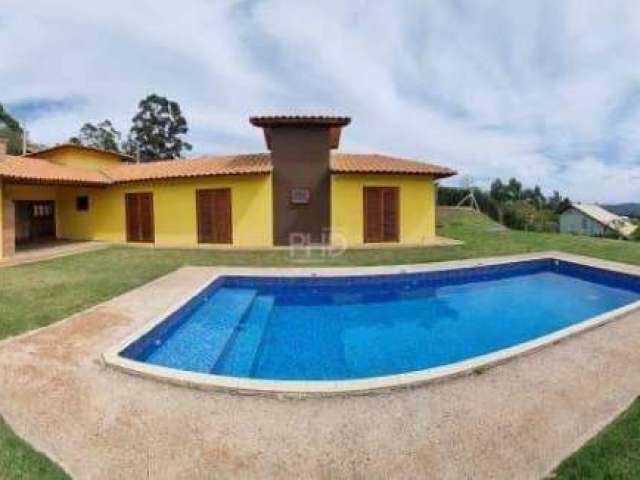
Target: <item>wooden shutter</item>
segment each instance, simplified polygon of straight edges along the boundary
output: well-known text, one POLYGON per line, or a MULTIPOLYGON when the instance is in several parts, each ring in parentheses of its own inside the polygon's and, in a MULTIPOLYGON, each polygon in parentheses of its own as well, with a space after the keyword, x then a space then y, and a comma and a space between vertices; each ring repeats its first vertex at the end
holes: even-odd
POLYGON ((140 241, 154 243, 154 221, 153 198, 153 193, 139 193, 140 203, 140 215, 141 219, 140 236, 140 241))
POLYGON ((232 244, 231 189, 210 189, 208 190, 197 190, 196 196, 198 243, 232 244))
POLYGON ((127 241, 134 242, 154 242, 154 224, 153 193, 128 193, 125 195, 126 217, 126 225, 127 241))
POLYGON ((364 187, 364 239, 365 243, 385 242, 399 241, 399 189, 396 187, 364 187))
POLYGON ((126 217, 126 237, 128 242, 138 241, 139 221, 139 214, 138 203, 136 195, 129 193, 125 195, 126 217))
POLYGON ((381 199, 379 188, 375 187, 365 187, 364 192, 364 242, 379 242, 382 240, 381 229, 382 208, 381 199))
POLYGON ((230 189, 219 189, 215 191, 214 200, 214 213, 215 237, 216 243, 221 243, 232 244, 232 229, 231 206, 231 193, 230 189))
POLYGON ((196 197, 197 222, 198 240, 199 243, 213 243, 214 239, 212 190, 196 190, 196 197))
POLYGON ((382 241, 398 241, 398 188, 381 188, 382 204, 382 241))

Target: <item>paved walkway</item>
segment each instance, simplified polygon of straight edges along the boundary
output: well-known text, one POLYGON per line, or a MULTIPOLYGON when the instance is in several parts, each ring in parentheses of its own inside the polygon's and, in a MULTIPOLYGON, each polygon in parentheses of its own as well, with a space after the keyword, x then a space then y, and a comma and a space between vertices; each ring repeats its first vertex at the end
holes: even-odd
POLYGON ((29 263, 33 263, 41 261, 74 254, 96 250, 108 247, 108 244, 94 241, 56 241, 54 242, 46 243, 40 246, 36 246, 23 250, 19 250, 11 257, 0 259, 0 268, 8 266, 12 266, 29 263))
POLYGON ((159 383, 105 368, 97 361, 100 354, 177 301, 211 275, 211 269, 187 267, 107 303, 37 332, 0 342, 0 412, 18 434, 62 464, 76 478, 102 479, 161 478, 456 478, 540 478, 631 403, 640 390, 640 314, 634 314, 535 353, 511 361, 480 374, 396 392, 354 397, 283 399, 205 392, 159 383))

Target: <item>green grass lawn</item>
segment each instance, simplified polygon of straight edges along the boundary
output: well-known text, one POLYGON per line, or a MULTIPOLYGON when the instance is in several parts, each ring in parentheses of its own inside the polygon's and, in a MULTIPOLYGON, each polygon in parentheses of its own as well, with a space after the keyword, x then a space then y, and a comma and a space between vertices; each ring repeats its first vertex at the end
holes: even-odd
MULTIPOLYGON (((38 263, 0 269, 0 339, 48 325, 67 316, 120 294, 185 265, 239 265, 268 266, 301 265, 291 260, 287 251, 243 252, 203 250, 180 250, 113 247, 107 249, 65 257, 38 263)), ((340 256, 325 258, 318 255, 302 265, 315 265, 334 266, 416 263, 551 250, 556 250, 630 263, 640 264, 640 243, 626 242, 565 235, 502 231, 492 222, 485 217, 461 211, 445 210, 439 215, 438 235, 463 240, 465 245, 446 247, 349 251, 340 256)), ((63 474, 17 439, 4 423, 0 422, 0 478, 60 478, 63 474)), ((640 424, 640 413, 637 408, 629 415, 640 424)), ((608 462, 609 457, 603 456, 601 461, 608 462)))
POLYGON ((640 479, 640 401, 637 400, 627 411, 575 454, 561 464, 557 469, 553 478, 562 479, 602 479, 640 479))
POLYGON ((5 423, 0 419, 0 479, 4 480, 33 479, 51 480, 64 479, 68 478, 65 473, 45 456, 33 450, 24 441, 17 437, 5 423))

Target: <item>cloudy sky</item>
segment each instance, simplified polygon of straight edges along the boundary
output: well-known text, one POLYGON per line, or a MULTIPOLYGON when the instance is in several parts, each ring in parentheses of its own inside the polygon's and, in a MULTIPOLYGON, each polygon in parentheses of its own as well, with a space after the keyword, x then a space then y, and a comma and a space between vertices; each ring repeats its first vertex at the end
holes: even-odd
POLYGON ((484 185, 491 178, 517 176, 526 184, 540 184, 547 193, 556 188, 578 201, 640 201, 640 6, 636 0, 514 1, 468 0, 401 1, 179 0, 111 0, 107 2, 75 1, 0 0, 0 100, 26 125, 34 141, 57 143, 76 133, 84 122, 110 118, 120 130, 127 131, 139 99, 154 91, 180 102, 191 127, 189 137, 197 154, 264 151, 261 135, 247 121, 248 115, 268 113, 334 113, 351 115, 354 121, 343 134, 342 151, 377 151, 444 164, 484 185))

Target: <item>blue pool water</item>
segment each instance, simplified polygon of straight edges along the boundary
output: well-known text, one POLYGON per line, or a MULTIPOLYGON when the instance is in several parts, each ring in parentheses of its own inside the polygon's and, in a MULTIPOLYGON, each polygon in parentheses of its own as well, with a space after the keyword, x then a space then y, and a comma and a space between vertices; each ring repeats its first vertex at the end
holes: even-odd
POLYGON ((556 331, 640 299, 640 281, 637 277, 554 260, 537 260, 501 265, 422 273, 360 277, 312 278, 226 277, 218 279, 185 306, 120 353, 127 358, 181 370, 239 377, 288 380, 329 380, 373 377, 420 370, 452 363, 507 348, 556 331))

